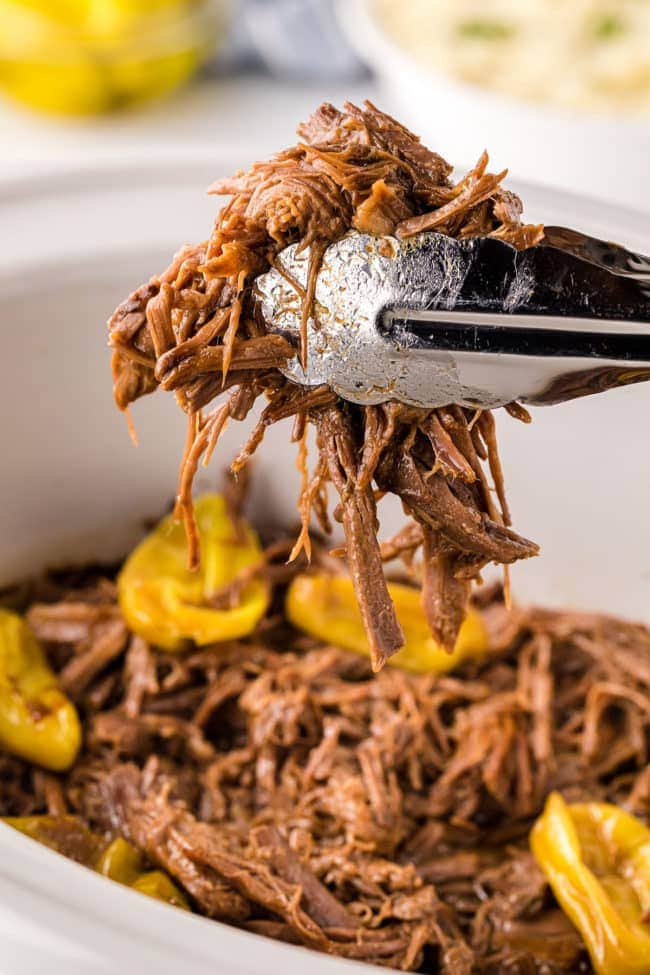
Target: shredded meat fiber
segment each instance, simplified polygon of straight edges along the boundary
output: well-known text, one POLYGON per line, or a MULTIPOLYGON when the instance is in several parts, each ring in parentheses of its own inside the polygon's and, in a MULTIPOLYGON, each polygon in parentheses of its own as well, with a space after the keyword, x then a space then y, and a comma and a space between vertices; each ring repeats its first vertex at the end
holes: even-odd
POLYGON ((490 656, 451 675, 410 675, 393 667, 373 676, 367 659, 309 639, 290 628, 279 611, 288 575, 305 567, 304 555, 289 568, 281 561, 288 539, 269 539, 265 570, 275 593, 269 613, 252 638, 179 654, 162 653, 128 631, 117 608, 113 582, 96 577, 51 580, 22 595, 28 621, 80 711, 85 729, 83 752, 66 775, 48 774, 8 755, 0 756, 0 816, 49 812, 60 824, 59 847, 83 862, 89 858, 70 825, 77 816, 97 834, 126 837, 182 887, 196 912, 258 933, 344 957, 407 970, 456 975, 572 975, 592 972, 583 944, 558 906, 526 847, 529 828, 550 789, 559 789, 567 799, 618 801, 646 821, 650 816, 650 631, 603 616, 505 608, 500 592, 482 593, 479 608, 490 634, 490 656))
MULTIPOLYGON (((292 556, 309 543, 309 524, 312 507, 323 528, 327 528, 326 484, 332 482, 340 499, 334 514, 345 530, 348 562, 368 635, 375 671, 403 645, 403 637, 385 581, 377 532, 377 493, 396 493, 418 529, 410 533, 410 556, 421 546, 428 562, 423 597, 433 633, 443 646, 452 648, 464 615, 471 582, 488 562, 506 564, 535 555, 539 547, 511 530, 491 414, 454 407, 430 411, 408 408, 396 403, 363 407, 341 401, 327 388, 296 387, 277 368, 297 353, 306 357, 306 328, 312 309, 316 278, 325 248, 350 230, 403 237, 431 230, 461 238, 491 234, 521 249, 538 243, 544 228, 521 224, 521 202, 500 186, 505 173, 489 174, 487 153, 458 183, 450 180, 451 166, 399 123, 367 102, 363 108, 347 103, 342 112, 326 103, 298 128, 299 143, 244 172, 212 184, 211 193, 230 196, 207 242, 181 249, 168 269, 132 294, 109 319, 116 403, 122 409, 158 388, 173 392, 188 416, 189 432, 181 467, 176 512, 187 524, 191 565, 197 565, 200 555, 190 491, 200 459, 208 460, 228 419, 245 420, 260 396, 268 402, 232 469, 240 471, 262 440, 268 425, 293 415, 304 473, 300 510, 304 528, 292 556), (298 351, 283 337, 268 333, 256 317, 250 295, 253 278, 270 268, 281 250, 295 241, 310 252, 310 273, 303 299, 303 343, 298 351), (316 426, 319 454, 313 477, 307 473, 305 430, 308 422, 316 426), (497 506, 482 464, 486 461, 495 485, 497 506), (212 404, 224 392, 225 403, 212 404)), ((524 410, 513 403, 511 414, 528 419, 524 410)))

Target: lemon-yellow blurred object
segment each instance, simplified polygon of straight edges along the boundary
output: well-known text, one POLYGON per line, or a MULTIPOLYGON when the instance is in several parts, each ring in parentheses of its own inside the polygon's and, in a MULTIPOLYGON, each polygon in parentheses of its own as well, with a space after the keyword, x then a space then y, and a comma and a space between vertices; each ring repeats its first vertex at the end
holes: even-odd
POLYGON ((189 910, 189 905, 184 895, 167 875, 161 870, 144 871, 144 857, 138 849, 119 836, 104 850, 96 864, 96 870, 103 875, 115 881, 156 899, 189 910))
POLYGON ((87 866, 93 867, 104 840, 92 831, 77 817, 73 815, 56 816, 48 814, 18 817, 5 817, 2 821, 25 835, 54 850, 87 866))
MULTIPOLYGON (((297 576, 290 585, 286 600, 286 616, 297 627, 312 636, 348 650, 369 656, 368 643, 352 583, 348 577, 314 573, 297 576)), ((388 587, 404 632, 405 646, 388 660, 389 664, 409 671, 443 673, 452 670, 468 659, 483 657, 487 651, 487 634, 480 615, 471 609, 462 626, 453 653, 446 652, 432 637, 420 603, 420 593, 416 588, 391 582, 388 587)))
POLYGON ((136 890, 148 896, 165 902, 185 910, 190 910, 189 903, 181 891, 165 873, 158 870, 143 872, 131 885, 132 889, 136 890))
POLYGON ((131 629, 155 645, 168 650, 182 649, 190 641, 202 645, 243 637, 251 633, 266 611, 268 604, 268 589, 262 577, 253 578, 245 584, 234 605, 223 608, 214 604, 214 597, 246 569, 260 561, 262 552, 256 533, 247 525, 240 525, 239 533, 229 517, 224 499, 217 494, 208 494, 196 501, 195 510, 201 545, 201 563, 198 571, 187 569, 187 546, 184 528, 168 515, 127 559, 118 579, 119 603, 125 618, 131 629))
POLYGON ((532 852, 547 878, 560 905, 582 936, 597 975, 650 975, 650 830, 633 816, 616 806, 602 803, 567 804, 558 793, 552 793, 531 834, 532 852))
POLYGON ((48 664, 42 648, 23 619, 17 614, 0 608, 0 747, 14 754, 51 770, 58 771, 69 768, 76 758, 81 742, 81 727, 75 707, 58 686, 57 679, 48 664))
POLYGON ((34 108, 58 113, 90 114, 108 111, 163 94, 186 80, 213 51, 223 33, 228 3, 217 0, 48 0, 0 0, 0 88, 8 95, 34 108))

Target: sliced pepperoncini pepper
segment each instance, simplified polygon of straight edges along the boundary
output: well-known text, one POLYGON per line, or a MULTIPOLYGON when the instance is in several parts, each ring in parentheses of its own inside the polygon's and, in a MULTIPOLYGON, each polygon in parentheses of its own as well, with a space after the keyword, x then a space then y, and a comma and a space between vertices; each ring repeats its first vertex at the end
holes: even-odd
POLYGON ((634 817, 617 806, 603 803, 566 804, 559 794, 553 792, 531 833, 531 849, 540 867, 545 874, 561 907, 581 934, 598 975, 650 975, 650 830, 634 817))
POLYGON ((70 767, 76 758, 81 742, 81 727, 75 707, 59 687, 55 676, 48 664, 43 650, 24 620, 15 613, 0 608, 0 746, 20 757, 53 771, 61 771, 70 767))
POLYGON ((247 524, 238 532, 229 517, 224 499, 220 495, 208 494, 196 501, 195 511, 201 544, 201 566, 196 572, 187 569, 187 549, 184 528, 169 515, 139 544, 126 561, 118 579, 119 602, 124 616, 131 629, 153 644, 168 650, 182 650, 191 640, 198 646, 238 638, 250 634, 267 609, 268 591, 265 581, 258 577, 246 582, 233 607, 222 607, 217 596, 244 570, 260 561, 261 549, 257 536, 247 524))
POLYGON ((165 902, 185 910, 190 910, 189 903, 181 891, 165 873, 159 870, 153 870, 141 874, 131 885, 132 889, 148 896, 165 902))
POLYGON ((139 850, 123 838, 119 837, 110 843, 102 853, 96 864, 96 870, 105 877, 130 887, 143 871, 143 857, 139 850))
MULTIPOLYGON (((286 599, 286 613, 289 620, 298 628, 312 636, 348 650, 369 656, 368 642, 351 580, 344 576, 314 573, 296 576, 289 587, 286 599)), ((457 667, 465 660, 484 657, 488 649, 487 633, 481 618, 477 612, 470 610, 462 626, 453 653, 448 653, 433 638, 420 603, 420 593, 417 589, 397 583, 389 583, 388 588, 395 605, 405 638, 405 646, 387 661, 389 665, 415 672, 445 673, 457 667)))

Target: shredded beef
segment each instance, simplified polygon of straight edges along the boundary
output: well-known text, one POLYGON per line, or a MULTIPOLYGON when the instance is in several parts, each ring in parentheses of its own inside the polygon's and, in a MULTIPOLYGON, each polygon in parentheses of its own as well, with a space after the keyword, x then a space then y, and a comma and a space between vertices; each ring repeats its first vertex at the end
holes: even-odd
MULTIPOLYGON (((232 467, 239 472, 262 442, 267 426, 290 416, 295 417, 294 438, 299 445, 303 484, 299 506, 303 528, 291 557, 304 548, 309 554, 309 528, 312 509, 324 530, 328 526, 326 484, 332 482, 339 496, 338 517, 345 531, 348 561, 377 669, 402 645, 402 636, 381 571, 373 481, 383 491, 399 495, 409 516, 424 529, 409 555, 423 543, 429 566, 425 599, 433 634, 451 650, 465 613, 471 581, 487 561, 507 563, 537 554, 537 546, 511 531, 491 415, 456 409, 431 411, 403 409, 398 403, 366 408, 341 402, 329 389, 295 388, 277 369, 297 352, 285 338, 267 333, 255 314, 250 292, 254 278, 271 267, 281 249, 295 241, 311 252, 307 289, 293 282, 302 302, 303 340, 299 355, 306 357, 306 334, 320 262, 326 247, 352 229, 378 235, 408 236, 428 229, 459 237, 494 235, 521 249, 538 244, 544 229, 521 223, 521 202, 500 186, 505 173, 489 174, 486 152, 467 175, 454 184, 448 163, 395 120, 367 102, 362 108, 347 103, 341 111, 326 103, 298 128, 300 143, 211 186, 211 192, 229 196, 207 241, 181 250, 167 270, 133 293, 110 318, 115 401, 121 410, 157 388, 173 392, 188 416, 188 439, 181 467, 176 514, 184 519, 188 533, 190 565, 196 566, 200 556, 191 498, 192 483, 200 460, 208 461, 228 418, 245 420, 258 396, 269 401, 257 425, 232 467), (317 426, 320 455, 313 476, 308 474, 305 433, 308 422, 317 426), (495 506, 483 467, 486 460, 496 488, 499 509, 495 506), (229 389, 225 404, 211 404, 229 389)), ((528 415, 515 405, 508 411, 521 419, 528 415)))
MULTIPOLYGON (((254 637, 183 654, 164 653, 129 633, 107 646, 107 632, 121 620, 112 584, 105 581, 50 581, 27 605, 27 617, 60 675, 73 663, 83 678, 71 682, 85 728, 84 748, 74 767, 64 775, 45 774, 18 759, 0 756, 0 815, 51 814, 48 843, 86 863, 93 836, 124 836, 181 886, 196 911, 255 932, 343 957, 409 970, 450 975, 573 975, 592 971, 582 941, 560 910, 527 848, 528 832, 550 789, 559 789, 568 800, 603 800, 621 803, 646 822, 650 819, 650 632, 644 627, 597 615, 505 607, 500 590, 482 591, 475 604, 491 637, 488 657, 447 675, 411 675, 393 667, 374 675, 366 659, 317 642, 293 630, 277 611, 286 583, 287 539, 272 541, 256 570, 268 574, 274 606, 254 637)), ((241 512, 241 496, 230 494, 231 510, 241 512)), ((315 539, 313 561, 327 566, 315 539)), ((394 546, 414 544, 405 534, 394 546)))

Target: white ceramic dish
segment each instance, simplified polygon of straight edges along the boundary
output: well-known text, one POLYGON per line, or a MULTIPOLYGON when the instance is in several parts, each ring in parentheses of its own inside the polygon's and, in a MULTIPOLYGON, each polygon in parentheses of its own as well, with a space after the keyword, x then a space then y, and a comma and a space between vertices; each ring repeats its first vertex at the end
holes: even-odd
POLYGON ((372 13, 372 0, 338 0, 339 19, 350 42, 377 74, 382 96, 381 104, 421 135, 425 143, 469 167, 486 146, 497 171, 506 166, 515 177, 561 187, 650 211, 650 119, 572 112, 526 102, 459 81, 434 69, 424 69, 387 35, 372 13))
MULTIPOLYGON (((215 206, 200 191, 216 174, 237 168, 244 160, 224 158, 204 166, 170 165, 161 170, 110 171, 58 177, 31 185, 19 182, 0 188, 0 333, 2 356, 0 391, 0 586, 48 564, 118 556, 133 542, 144 516, 158 513, 173 494, 184 425, 171 397, 150 397, 133 410, 142 445, 135 451, 112 404, 103 322, 116 302, 151 272, 160 268, 181 240, 197 239, 208 231, 215 206)), ((516 527, 543 543, 543 557, 513 570, 514 593, 522 599, 605 609, 650 622, 650 567, 646 513, 650 487, 650 464, 644 419, 650 402, 650 387, 636 386, 558 408, 536 411, 533 428, 525 428, 504 416, 499 423, 516 527)), ((117 886, 0 825, 0 972, 4 975, 97 975, 110 972, 203 975, 299 975, 307 968, 316 975, 369 968, 312 954, 172 909, 117 886)), ((650 235, 645 220, 629 212, 607 208, 564 194, 520 186, 532 218, 566 223, 650 252, 650 235)), ((259 457, 254 501, 260 518, 292 518, 297 485, 284 429, 276 429, 259 457)), ((233 424, 219 456, 228 458, 243 433, 233 424)), ((214 484, 219 458, 205 479, 214 484)), ((398 515, 387 511, 388 530, 398 515)))

